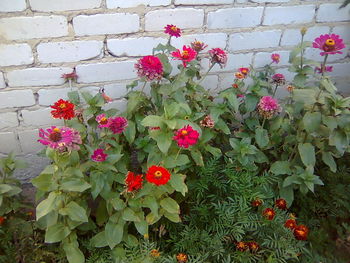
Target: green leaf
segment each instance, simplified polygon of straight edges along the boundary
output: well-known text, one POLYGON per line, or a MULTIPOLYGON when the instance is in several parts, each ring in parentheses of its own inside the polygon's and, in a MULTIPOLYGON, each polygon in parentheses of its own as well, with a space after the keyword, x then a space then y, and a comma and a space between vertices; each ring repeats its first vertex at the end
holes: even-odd
POLYGON ((215 125, 215 129, 216 128, 222 131, 226 134, 228 135, 232 133, 231 132, 229 128, 225 122, 220 118, 220 120, 219 118, 215 125))
POLYGON ((110 201, 114 209, 118 211, 123 210, 126 206, 124 202, 124 201, 117 197, 115 197, 110 200, 110 201))
POLYGON ((92 102, 93 97, 89 92, 85 91, 84 91, 82 92, 81 93, 81 94, 83 98, 87 104, 90 104, 91 100, 92 102))
POLYGON ((77 242, 74 242, 70 243, 66 242, 64 243, 63 244, 63 248, 65 252, 69 263, 83 263, 85 262, 85 258, 83 254, 79 248, 77 242))
POLYGON ((150 116, 146 116, 141 122, 142 125, 148 127, 158 127, 162 125, 164 119, 162 117, 154 115, 148 115, 150 116))
POLYGON ((146 222, 150 225, 151 225, 157 222, 160 218, 161 217, 157 214, 159 213, 155 214, 152 212, 150 213, 146 216, 146 222))
POLYGON ((90 185, 81 178, 67 177, 69 178, 64 178, 61 182, 61 190, 68 191, 70 191, 83 192, 91 187, 90 185))
POLYGON ((171 186, 177 191, 182 193, 183 196, 185 196, 185 195, 188 191, 187 185, 185 184, 185 180, 186 176, 182 174, 172 174, 170 181, 169 181, 171 186))
POLYGON ((68 92, 68 97, 70 101, 71 102, 76 105, 80 104, 80 99, 79 92, 77 91, 70 91, 72 92, 68 92))
POLYGON ((147 222, 143 220, 143 221, 138 222, 134 222, 136 228, 138 232, 142 235, 148 234, 148 224, 147 222))
POLYGON ((90 242, 93 247, 103 247, 108 246, 108 244, 106 238, 105 231, 103 231, 97 234, 93 237, 91 238, 90 242))
POLYGON ((125 208, 123 212, 122 217, 125 221, 131 221, 138 222, 142 221, 140 219, 132 209, 127 207, 128 208, 125 208))
POLYGON ((158 215, 158 211, 159 207, 158 203, 155 197, 150 195, 148 195, 148 197, 147 195, 143 201, 143 207, 147 207, 151 209, 151 210, 154 215, 158 215))
POLYGON ((312 165, 310 166, 315 166, 316 161, 315 156, 315 150, 314 146, 309 143, 305 143, 303 144, 299 143, 298 148, 298 149, 301 159, 305 166, 307 166, 312 165))
POLYGON ((294 89, 293 92, 293 99, 297 102, 301 102, 305 104, 306 105, 313 105, 316 101, 316 91, 311 89, 294 89))
POLYGON ((125 129, 123 133, 125 136, 127 140, 130 144, 135 140, 136 130, 135 124, 134 122, 129 120, 128 122, 128 126, 125 129))
POLYGON ((40 175, 32 179, 31 182, 36 188, 42 191, 46 192, 57 189, 57 185, 53 179, 53 175, 52 174, 48 174, 42 173, 40 175))
POLYGON ((181 222, 181 218, 180 218, 179 214, 175 213, 170 213, 166 211, 164 212, 164 216, 170 220, 171 221, 175 223, 177 223, 181 222))
POLYGON ((120 223, 119 224, 115 224, 110 221, 106 224, 105 230, 105 234, 107 242, 110 248, 112 249, 122 241, 123 237, 124 225, 120 223))
POLYGON ((303 120, 303 123, 305 130, 311 133, 316 131, 319 130, 321 122, 321 118, 322 116, 320 112, 307 112, 304 116, 302 122, 303 120))
POLYGON ((171 119, 179 112, 180 108, 180 104, 176 102, 172 102, 171 104, 166 104, 165 103, 164 108, 166 115, 164 115, 168 118, 166 119, 171 119))
POLYGON ((322 120, 323 124, 324 124, 332 131, 337 128, 338 124, 337 119, 333 116, 322 116, 322 120))
POLYGON ((165 198, 162 200, 160 202, 161 207, 163 208, 171 214, 179 214, 180 212, 180 208, 177 202, 171 198, 169 197, 167 198, 165 198))
POLYGON ((58 223, 54 225, 48 227, 45 234, 45 242, 48 243, 53 243, 62 241, 65 238, 71 233, 70 229, 66 226, 61 223, 58 223))
POLYGON ((329 166, 330 170, 335 173, 337 170, 337 165, 331 153, 329 152, 323 152, 322 155, 322 159, 325 164, 329 166))
POLYGON ((172 140, 172 134, 170 133, 163 132, 161 131, 157 131, 159 132, 153 132, 155 133, 151 137, 157 141, 157 145, 161 152, 162 152, 165 154, 167 153, 170 146, 171 146, 172 140))
POLYGON ((346 148, 349 144, 348 141, 347 136, 343 131, 339 130, 335 130, 330 134, 329 139, 329 144, 336 147, 337 150, 342 154, 344 154, 346 148))
POLYGON ((221 150, 218 148, 210 146, 212 145, 206 144, 204 147, 206 151, 210 152, 214 157, 220 157, 222 154, 221 150))
POLYGON ((259 102, 259 98, 255 95, 251 94, 247 94, 245 98, 245 105, 247 112, 251 112, 255 110, 258 103, 259 102))
POLYGON ((290 168, 290 163, 287 161, 277 161, 271 165, 270 171, 275 174, 277 175, 286 174, 290 175, 292 172, 290 168))
POLYGON ((204 166, 203 158, 201 152, 197 149, 192 149, 191 151, 191 155, 193 159, 198 166, 204 166))
POLYGON ((37 220, 51 212, 54 209, 57 197, 57 195, 55 192, 51 192, 48 197, 48 198, 44 200, 39 203, 36 209, 36 214, 37 220))
POLYGON ((0 184, 0 194, 3 194, 8 192, 12 190, 12 186, 11 186, 7 184, 0 184))
POLYGON ((90 175, 90 182, 92 187, 91 192, 91 194, 94 200, 99 195, 103 188, 105 184, 104 176, 99 172, 92 171, 90 175))
POLYGON ((79 222, 88 222, 88 218, 86 214, 86 210, 75 202, 73 201, 72 201, 64 208, 63 208, 71 220, 79 222))
POLYGON ((267 130, 263 129, 262 127, 258 127, 255 132, 255 139, 260 148, 263 148, 268 145, 269 141, 269 138, 267 130))
POLYGON ((287 203, 287 205, 289 208, 292 204, 294 200, 294 193, 293 186, 290 186, 286 187, 280 187, 279 193, 281 198, 285 199, 287 203))

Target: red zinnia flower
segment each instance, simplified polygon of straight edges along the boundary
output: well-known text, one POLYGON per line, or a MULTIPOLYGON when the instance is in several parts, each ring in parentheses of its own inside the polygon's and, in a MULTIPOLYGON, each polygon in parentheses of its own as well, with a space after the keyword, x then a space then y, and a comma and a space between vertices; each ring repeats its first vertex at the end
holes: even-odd
POLYGON ((264 216, 269 220, 273 220, 275 216, 275 212, 274 210, 270 208, 266 208, 263 212, 263 216, 264 216))
POLYGON ((294 228, 294 232, 293 232, 296 239, 301 240, 307 240, 308 232, 309 234, 309 229, 304 225, 299 225, 294 228))
POLYGON ((319 54, 322 56, 330 54, 342 54, 343 52, 339 51, 346 47, 339 35, 334 34, 328 35, 330 34, 324 34, 326 35, 321 35, 317 38, 315 39, 313 43, 313 47, 315 48, 322 49, 320 50, 324 51, 319 54))
POLYGON ((0 216, 0 225, 3 225, 6 219, 5 217, 0 216))
POLYGON ((219 48, 214 48, 210 50, 209 53, 211 59, 211 63, 214 64, 216 63, 220 65, 221 68, 225 67, 227 62, 227 53, 223 50, 219 48))
POLYGON ((247 244, 249 248, 251 251, 252 252, 256 252, 259 248, 260 247, 258 243, 254 241, 250 241, 252 242, 247 242, 247 244))
POLYGON ((290 229, 292 230, 296 228, 297 224, 295 219, 290 219, 286 220, 286 221, 284 225, 285 227, 290 229))
POLYGON ((161 80, 160 79, 162 78, 163 74, 163 66, 159 58, 155 56, 146 56, 140 59, 139 59, 137 63, 135 65, 136 70, 137 68, 137 73, 140 78, 145 77, 147 81, 151 81, 155 79, 161 80))
POLYGON ((138 175, 136 175, 132 172, 129 171, 126 176, 125 181, 126 186, 127 188, 127 192, 132 192, 138 190, 142 188, 143 176, 142 174, 138 175))
POLYGON ((176 131, 176 135, 172 138, 177 141, 178 146, 184 148, 188 148, 188 147, 197 143, 199 137, 199 133, 195 130, 189 125, 186 125, 186 126, 176 131))
POLYGON ((278 64, 280 61, 280 55, 275 53, 276 54, 273 54, 271 55, 272 63, 274 63, 278 64))
POLYGON ((188 261, 188 259, 187 255, 183 253, 178 253, 180 254, 177 254, 176 258, 179 263, 184 263, 188 261))
POLYGON ((179 49, 176 51, 171 53, 171 54, 175 59, 182 60, 183 66, 186 67, 188 62, 190 62, 196 58, 197 54, 197 52, 193 49, 191 47, 183 45, 183 51, 180 51, 179 49))
POLYGON ((239 68, 239 72, 243 74, 245 76, 247 76, 250 71, 250 69, 249 68, 241 67, 243 68, 239 68))
POLYGON ((256 200, 253 200, 251 204, 253 207, 257 207, 261 205, 262 205, 263 201, 259 199, 254 199, 256 200))
POLYGON ((191 47, 198 53, 206 48, 207 46, 206 44, 200 41, 194 40, 196 41, 191 42, 191 47))
POLYGON ((105 161, 108 155, 104 153, 104 150, 102 149, 96 149, 93 153, 93 155, 91 155, 91 159, 96 162, 101 162, 105 161))
POLYGON ((240 251, 244 251, 248 249, 248 246, 246 242, 240 241, 241 242, 236 242, 236 249, 240 251))
POLYGON ((75 115, 74 109, 75 105, 68 101, 61 99, 54 103, 54 105, 50 107, 55 110, 53 110, 51 111, 52 117, 58 119, 56 118, 62 119, 69 120, 76 116, 75 115))
POLYGON ((170 24, 163 28, 165 29, 164 33, 166 33, 170 35, 171 36, 175 36, 177 38, 181 36, 181 29, 177 27, 174 25, 170 24))
POLYGON ((154 184, 158 186, 166 184, 170 179, 171 175, 169 171, 163 167, 154 165, 150 167, 149 168, 146 174, 146 180, 149 182, 154 184))
POLYGON ((116 117, 112 118, 109 118, 109 124, 108 128, 114 133, 112 134, 119 134, 123 132, 124 130, 128 125, 128 120, 123 117, 116 117))
POLYGON ((279 209, 284 210, 287 208, 287 204, 286 200, 282 199, 277 199, 275 202, 275 204, 279 209))

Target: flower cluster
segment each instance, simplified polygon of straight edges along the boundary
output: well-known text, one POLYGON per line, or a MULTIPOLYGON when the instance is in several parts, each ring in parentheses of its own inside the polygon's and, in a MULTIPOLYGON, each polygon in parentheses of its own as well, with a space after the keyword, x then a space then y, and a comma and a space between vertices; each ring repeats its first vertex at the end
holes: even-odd
POLYGON ((244 242, 245 241, 241 241, 239 242, 235 242, 236 246, 236 249, 239 251, 245 251, 256 252, 260 247, 258 243, 254 241, 244 242))
POLYGON ((138 61, 135 65, 135 69, 137 69, 137 73, 140 78, 144 78, 148 81, 158 80, 162 78, 163 74, 163 65, 158 57, 154 56, 146 56, 142 58, 138 60, 138 61))
POLYGON ((286 220, 284 226, 292 231, 293 231, 294 237, 298 240, 307 240, 308 234, 309 234, 309 230, 308 227, 302 224, 298 225, 297 224, 296 220, 293 218, 286 220))
POLYGON ((105 114, 101 114, 96 117, 96 119, 99 128, 107 128, 112 131, 113 134, 118 134, 122 133, 127 126, 128 124, 128 120, 123 117, 113 117, 107 118, 105 114))
POLYGON ((206 44, 200 41, 196 40, 192 42, 191 43, 191 47, 198 53, 206 48, 207 46, 206 44))
POLYGON ((258 104, 258 113, 263 117, 267 119, 271 119, 273 116, 279 112, 280 112, 280 106, 277 101, 277 100, 273 98, 270 96, 265 96, 261 98, 258 104))

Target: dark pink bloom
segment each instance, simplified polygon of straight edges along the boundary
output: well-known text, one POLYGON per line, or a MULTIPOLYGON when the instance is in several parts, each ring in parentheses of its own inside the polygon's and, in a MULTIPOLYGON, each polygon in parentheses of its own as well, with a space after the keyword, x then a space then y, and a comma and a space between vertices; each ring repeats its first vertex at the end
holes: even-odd
POLYGON ((272 62, 278 64, 280 61, 280 55, 276 53, 275 53, 271 55, 272 62))
POLYGON ((65 127, 59 128, 55 126, 51 126, 51 128, 47 128, 46 130, 42 129, 39 130, 39 137, 42 138, 38 140, 41 144, 45 145, 53 149, 56 149, 63 152, 64 151, 79 150, 80 146, 78 145, 82 144, 82 141, 79 132, 73 129, 74 128, 65 127))
POLYGON ((279 105, 277 100, 270 96, 265 96, 261 98, 258 104, 258 110, 259 114, 265 118, 269 119, 273 117, 274 115, 280 111, 280 105, 279 105))
POLYGON ((108 155, 104 153, 104 150, 102 149, 96 149, 91 156, 91 159, 96 162, 101 162, 105 161, 108 155))
POLYGON ((113 133, 114 134, 118 134, 122 133, 127 126, 128 124, 128 120, 123 117, 115 117, 113 118, 109 118, 109 121, 110 123, 108 127, 113 133))
POLYGON ((272 76, 273 83, 280 85, 284 85, 285 83, 285 76, 283 74, 277 73, 272 76))
POLYGON ((206 44, 200 41, 196 40, 192 42, 191 43, 191 47, 198 53, 206 48, 207 46, 206 44))
POLYGON ((164 33, 166 33, 177 38, 181 36, 181 29, 177 27, 174 25, 170 24, 163 28, 165 29, 164 33))
POLYGON ((315 70, 317 73, 322 74, 324 72, 332 72, 333 70, 333 66, 325 66, 324 71, 321 66, 321 69, 320 67, 316 67, 315 70))
POLYGON ((315 39, 313 43, 313 47, 316 48, 321 49, 323 52, 320 53, 321 57, 327 54, 342 54, 343 52, 339 51, 345 48, 345 44, 343 43, 343 39, 341 39, 339 35, 333 34, 324 34, 326 35, 321 35, 317 38, 315 39))
POLYGON ((241 67, 243 68, 239 68, 239 72, 243 74, 245 76, 247 76, 250 71, 250 69, 245 67, 241 67))
POLYGON ((219 48, 214 48, 210 50, 209 53, 211 61, 212 64, 216 64, 215 63, 219 64, 221 68, 225 67, 227 62, 227 53, 223 50, 219 48))
POLYGON ((197 54, 197 52, 193 49, 191 47, 187 46, 184 45, 182 51, 178 49, 177 51, 171 53, 171 54, 175 59, 182 60, 183 66, 186 67, 188 62, 190 62, 196 58, 197 54))
POLYGON ((199 133, 195 130, 189 125, 187 125, 182 128, 176 131, 175 135, 173 138, 177 143, 179 147, 186 148, 197 143, 199 137, 199 133))
POLYGON ((108 118, 107 118, 105 114, 101 114, 96 117, 96 121, 97 121, 99 125, 97 126, 100 128, 108 128, 110 124, 110 122, 108 118))
POLYGON ((147 81, 151 81, 155 79, 161 79, 163 75, 163 66, 159 58, 155 56, 146 56, 138 60, 138 61, 135 65, 136 70, 137 68, 137 73, 140 78, 145 77, 147 81))

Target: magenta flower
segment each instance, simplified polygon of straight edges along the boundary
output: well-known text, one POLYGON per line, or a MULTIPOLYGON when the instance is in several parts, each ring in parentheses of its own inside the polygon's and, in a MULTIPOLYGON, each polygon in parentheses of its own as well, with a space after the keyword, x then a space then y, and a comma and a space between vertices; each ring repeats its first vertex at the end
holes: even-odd
POLYGON ((96 117, 96 121, 97 121, 99 125, 97 126, 100 128, 108 128, 110 124, 110 122, 108 118, 107 118, 105 114, 101 114, 96 117))
POLYGON ((271 55, 272 63, 274 63, 278 64, 280 61, 280 55, 276 53, 275 53, 271 55))
POLYGON ((73 129, 74 128, 65 127, 59 128, 55 126, 51 126, 51 128, 47 128, 46 130, 42 129, 39 130, 39 137, 42 138, 38 140, 41 144, 45 145, 53 149, 57 149, 61 152, 75 150, 79 150, 80 146, 78 145, 82 144, 82 141, 79 132, 73 129))
POLYGON ((114 134, 118 134, 122 133, 127 126, 128 124, 128 120, 123 117, 115 117, 113 118, 109 118, 109 121, 110 123, 108 127, 113 133, 114 134))
POLYGON ((96 162, 101 162, 105 161, 108 155, 104 153, 104 150, 102 149, 96 149, 91 156, 91 159, 96 162))
POLYGON ((210 50, 209 51, 210 59, 212 64, 216 64, 215 63, 219 64, 221 68, 225 67, 227 62, 227 53, 223 50, 219 48, 214 48, 210 50))
POLYGON ((317 67, 315 68, 315 72, 316 72, 320 74, 322 74, 324 72, 332 72, 333 70, 333 66, 325 66, 324 70, 323 71, 322 67, 317 67))
POLYGON ((164 33, 166 33, 177 38, 181 36, 181 29, 177 27, 174 25, 170 24, 169 26, 169 24, 165 27, 163 28, 165 29, 164 33))
POLYGON ((155 79, 159 80, 162 78, 163 74, 163 66, 159 58, 155 56, 146 56, 138 60, 138 61, 135 65, 136 70, 137 68, 137 73, 140 78, 145 77, 147 81, 151 81, 155 79))
POLYGON ((273 83, 274 83, 278 85, 284 85, 285 83, 285 76, 283 74, 277 73, 273 75, 272 78, 273 83))
POLYGON ((175 132, 175 136, 173 136, 173 140, 177 141, 178 146, 182 148, 188 148, 188 147, 197 143, 199 137, 199 133, 195 130, 189 125, 187 125, 182 128, 178 130, 175 132))
POLYGON ((180 49, 176 49, 178 50, 171 53, 174 59, 181 60, 182 60, 183 66, 186 67, 188 63, 195 59, 197 55, 197 53, 194 49, 190 48, 192 47, 186 46, 184 44, 182 52, 180 49))
POLYGON ((265 96, 261 98, 258 104, 258 111, 260 115, 267 119, 269 119, 273 117, 274 115, 280 111, 280 106, 277 101, 277 100, 270 96, 265 96))
POLYGON ((342 54, 343 52, 339 51, 345 48, 345 44, 343 43, 343 39, 341 39, 339 35, 334 34, 328 35, 330 34, 324 34, 326 35, 321 35, 317 38, 315 39, 313 43, 313 47, 315 48, 322 49, 320 50, 324 51, 319 54, 322 56, 330 54, 342 54))

